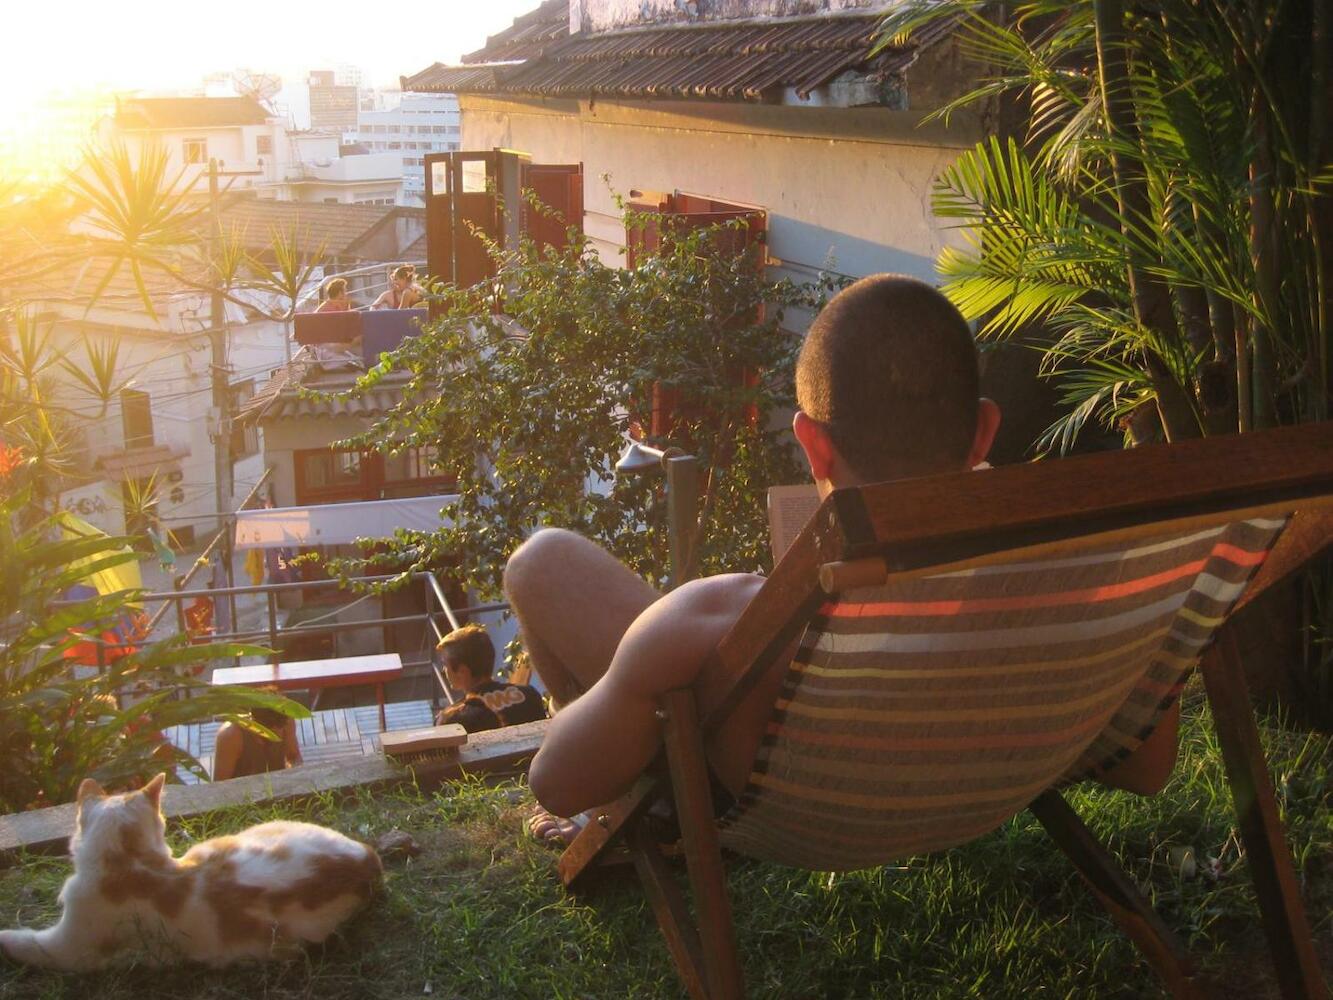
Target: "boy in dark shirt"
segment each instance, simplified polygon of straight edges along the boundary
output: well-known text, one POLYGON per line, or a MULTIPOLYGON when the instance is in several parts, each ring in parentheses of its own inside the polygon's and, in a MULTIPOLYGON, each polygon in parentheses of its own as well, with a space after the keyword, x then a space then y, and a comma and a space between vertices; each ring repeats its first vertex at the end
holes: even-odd
POLYGON ((441 710, 436 717, 437 725, 460 724, 470 733, 495 729, 545 718, 547 713, 539 692, 532 686, 500 683, 492 678, 492 670, 495 658, 494 646, 483 625, 466 625, 446 635, 437 646, 442 655, 446 681, 453 690, 467 692, 462 700, 441 710))

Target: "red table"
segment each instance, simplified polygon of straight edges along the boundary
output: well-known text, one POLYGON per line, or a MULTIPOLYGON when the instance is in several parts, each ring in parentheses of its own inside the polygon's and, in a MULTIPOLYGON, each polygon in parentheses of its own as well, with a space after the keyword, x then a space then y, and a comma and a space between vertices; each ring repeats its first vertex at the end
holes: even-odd
POLYGON ((375 684, 382 732, 386 729, 384 693, 384 683, 402 676, 403 664, 397 652, 362 656, 256 665, 215 669, 211 681, 212 685, 272 686, 282 691, 308 689, 319 693, 323 688, 375 684))

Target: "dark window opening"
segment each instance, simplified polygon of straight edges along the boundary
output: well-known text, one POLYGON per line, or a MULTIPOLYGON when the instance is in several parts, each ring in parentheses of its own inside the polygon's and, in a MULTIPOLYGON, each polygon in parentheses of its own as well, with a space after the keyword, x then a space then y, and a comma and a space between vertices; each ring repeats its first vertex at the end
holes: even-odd
POLYGON ((127 450, 149 447, 155 444, 150 394, 141 391, 126 389, 121 392, 122 422, 124 445, 127 450))

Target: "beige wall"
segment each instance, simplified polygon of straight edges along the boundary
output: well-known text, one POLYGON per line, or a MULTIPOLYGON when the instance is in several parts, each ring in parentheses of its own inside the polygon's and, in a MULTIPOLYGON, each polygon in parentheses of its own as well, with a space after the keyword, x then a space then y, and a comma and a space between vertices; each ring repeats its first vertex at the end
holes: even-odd
POLYGON ((296 502, 295 490, 294 451, 329 447, 334 443, 365 431, 369 423, 363 418, 342 416, 338 417, 311 417, 260 422, 263 433, 263 454, 265 463, 274 470, 270 481, 276 507, 294 506, 296 502))
POLYGON ((584 162, 586 230, 610 262, 625 239, 612 195, 633 190, 684 191, 764 208, 769 212, 770 253, 793 278, 809 278, 825 265, 852 276, 895 270, 934 280, 934 260, 945 243, 958 239, 933 217, 929 204, 930 184, 979 133, 973 119, 946 130, 939 126, 919 129, 920 113, 870 109, 821 109, 709 104, 508 100, 463 97, 463 149, 505 147, 530 152, 535 162, 584 162))

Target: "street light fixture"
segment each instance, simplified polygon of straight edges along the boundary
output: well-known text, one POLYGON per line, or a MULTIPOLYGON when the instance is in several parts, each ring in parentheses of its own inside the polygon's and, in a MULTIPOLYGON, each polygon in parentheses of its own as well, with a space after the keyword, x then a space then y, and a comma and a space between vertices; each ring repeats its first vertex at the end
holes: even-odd
POLYGON ((660 449, 631 441, 615 465, 616 473, 636 475, 661 467, 666 477, 670 586, 671 590, 685 582, 691 575, 692 544, 697 527, 698 507, 698 458, 674 447, 660 449))

